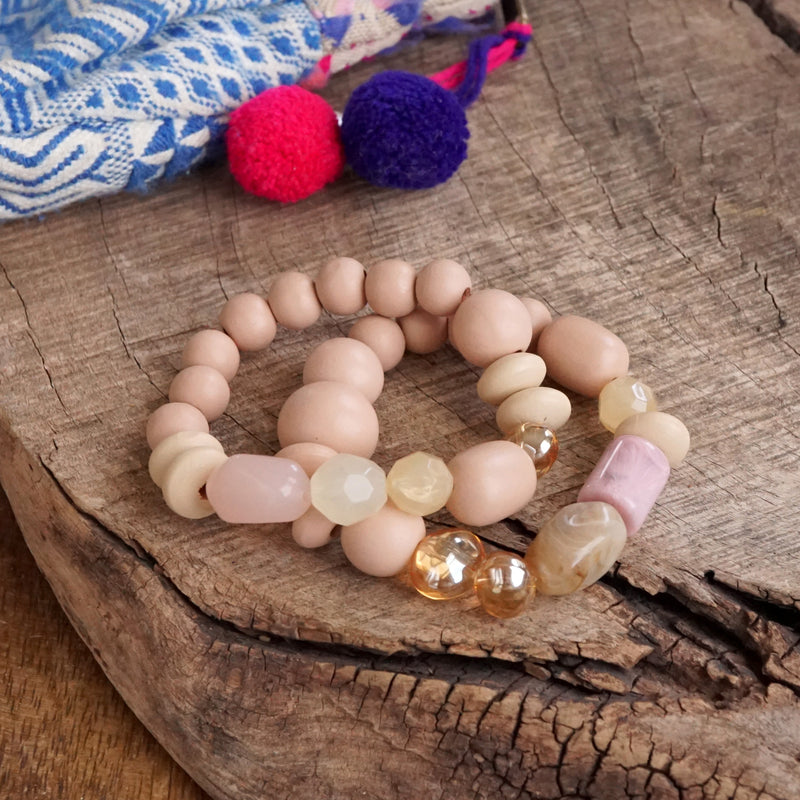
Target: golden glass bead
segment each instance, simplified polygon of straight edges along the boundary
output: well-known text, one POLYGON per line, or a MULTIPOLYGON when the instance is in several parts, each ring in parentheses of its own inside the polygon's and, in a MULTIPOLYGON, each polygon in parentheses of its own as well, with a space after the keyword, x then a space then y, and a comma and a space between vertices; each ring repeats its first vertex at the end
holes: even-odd
POLYGON ((559 450, 558 439, 555 432, 547 427, 531 423, 522 423, 515 428, 507 438, 511 442, 520 446, 532 460, 538 477, 540 477, 549 472, 556 460, 559 450))
POLYGON ((657 403, 653 391, 638 379, 632 376, 623 376, 614 379, 604 386, 598 397, 598 413, 601 424, 608 430, 613 433, 624 420, 635 414, 657 410, 657 403))
POLYGON ((443 460, 430 454, 418 451, 400 459, 393 465, 387 477, 386 488, 388 496, 399 509, 411 514, 425 516, 443 508, 453 490, 453 477, 443 460))
POLYGON ((491 615, 500 618, 510 618, 521 614, 531 597, 535 594, 535 580, 531 575, 524 560, 510 552, 496 551, 488 556, 481 564, 476 574, 474 586, 479 601, 484 610, 491 615))
POLYGON ((447 600, 459 598, 473 591, 476 572, 486 555, 480 538, 469 531, 457 529, 436 532, 426 537, 418 544, 409 564, 409 577, 412 584, 419 593, 434 600, 447 600))

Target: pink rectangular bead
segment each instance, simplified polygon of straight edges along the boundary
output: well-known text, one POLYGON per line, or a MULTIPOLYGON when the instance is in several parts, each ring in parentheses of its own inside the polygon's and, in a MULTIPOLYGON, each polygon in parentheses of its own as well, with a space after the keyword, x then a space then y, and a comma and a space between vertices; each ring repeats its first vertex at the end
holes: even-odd
POLYGON ((649 441, 635 435, 624 435, 614 439, 607 447, 598 463, 588 477, 578 495, 578 502, 602 501, 612 505, 620 514, 625 522, 629 536, 638 531, 664 487, 670 472, 669 463, 664 453, 649 441))

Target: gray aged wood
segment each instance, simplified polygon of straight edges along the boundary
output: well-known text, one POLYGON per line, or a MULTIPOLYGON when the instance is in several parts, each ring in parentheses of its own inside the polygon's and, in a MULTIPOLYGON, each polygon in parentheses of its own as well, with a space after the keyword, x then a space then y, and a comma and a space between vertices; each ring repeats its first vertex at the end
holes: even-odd
MULTIPOLYGON (((798 599, 800 592, 797 433, 800 416, 797 214, 800 65, 790 48, 741 2, 550 0, 534 8, 536 38, 529 56, 495 75, 469 114, 473 135, 469 159, 450 183, 430 192, 407 194, 370 188, 352 175, 298 206, 277 207, 243 195, 221 168, 204 170, 147 198, 117 197, 0 229, 1 478, 29 546, 70 618, 128 704, 185 769, 215 798, 593 797, 796 798, 800 786, 798 599), (448 607, 418 600, 403 579, 380 581, 353 572, 335 545, 323 552, 298 552, 284 527, 270 531, 175 519, 147 479, 143 420, 162 401, 188 334, 212 322, 226 296, 245 290, 267 292, 271 277, 284 268, 314 272, 331 254, 350 254, 367 262, 398 255, 420 265, 435 254, 462 260, 479 284, 543 298, 554 312, 590 315, 615 331, 630 345, 633 371, 656 389, 662 408, 683 417, 693 433, 693 448, 611 577, 572 598, 542 598, 521 618, 500 623, 481 615, 470 601, 448 607)), ((403 361, 376 406, 383 425, 376 459, 385 464, 421 446, 445 457, 495 434, 490 412, 473 394, 475 371, 448 350, 403 361)), ((282 333, 271 351, 244 360, 229 413, 213 428, 230 452, 273 452, 277 411, 298 380, 305 352, 349 323, 328 318, 307 333, 282 333)), ((575 413, 562 439, 563 457, 519 518, 485 532, 497 544, 522 550, 540 521, 571 500, 607 442, 592 401, 575 398, 575 413)), ((449 40, 389 60, 428 73, 458 58, 462 45, 449 40)), ((341 75, 328 92, 337 103, 382 61, 341 75)))

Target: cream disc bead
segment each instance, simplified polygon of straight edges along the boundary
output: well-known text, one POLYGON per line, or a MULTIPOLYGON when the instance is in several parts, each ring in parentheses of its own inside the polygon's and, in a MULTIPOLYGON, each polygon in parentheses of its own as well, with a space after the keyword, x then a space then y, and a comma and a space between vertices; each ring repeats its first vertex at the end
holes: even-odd
POLYGON ((316 322, 322 312, 322 307, 316 293, 312 277, 297 271, 290 271, 279 274, 273 282, 270 288, 267 300, 268 304, 278 323, 291 330, 302 330, 316 322))
POLYGON ((181 368, 198 365, 204 365, 212 367, 222 374, 228 382, 236 375, 240 362, 239 350, 233 339, 224 332, 212 329, 207 329, 195 333, 189 340, 182 351, 181 368))
POLYGON ((223 414, 230 400, 230 387, 222 374, 212 367, 201 365, 186 367, 178 372, 170 385, 169 392, 169 402, 185 402, 197 407, 204 415, 209 422, 216 420, 223 414))
POLYGON ((344 337, 335 337, 326 340, 315 347, 308 356, 303 371, 303 383, 307 384, 319 381, 334 381, 351 385, 360 390, 371 404, 379 397, 384 385, 384 372, 379 358, 369 346, 355 339, 344 337))
POLYGON ((403 332, 398 323, 391 319, 375 314, 370 314, 357 320, 350 329, 348 336, 362 342, 371 348, 376 354, 381 362, 384 372, 391 370, 402 360, 405 350, 405 340, 403 332))
POLYGON ((321 269, 314 281, 317 296, 323 308, 332 314, 341 315, 355 314, 366 305, 365 284, 365 269, 363 265, 354 259, 346 257, 337 257, 327 262, 321 269))
POLYGON ((446 506, 454 518, 467 525, 482 526, 492 524, 517 512, 529 502, 535 493, 537 478, 533 463, 522 448, 508 441, 496 440, 475 445, 457 454, 447 465, 453 477, 454 487, 446 506))
POLYGON ((615 432, 615 438, 624 435, 633 435, 645 439, 660 449, 666 457, 671 468, 678 466, 686 456, 690 447, 690 434, 684 423, 677 418, 667 413, 656 411, 648 411, 638 414, 632 415, 619 424, 615 432))
POLYGON ((566 394, 554 388, 538 386, 516 392, 504 400, 497 409, 496 420, 499 429, 507 436, 511 434, 517 426, 527 422, 543 426, 555 431, 562 427, 568 420, 571 414, 571 404, 566 394))
POLYGON ((418 544, 425 536, 425 523, 423 517, 408 514, 387 503, 375 514, 357 523, 343 527, 341 531, 341 544, 345 555, 352 565, 364 573, 378 577, 388 577, 398 574, 405 568, 418 544))
POLYGON ((535 352, 537 343, 542 330, 552 322, 552 314, 544 303, 534 298, 528 297, 520 297, 520 299, 527 309, 531 318, 532 328, 532 334, 531 341, 528 348, 528 352, 535 352))
POLYGON ((303 548, 310 549, 322 547, 332 541, 332 533, 336 525, 312 506, 300 517, 293 522, 291 528, 291 535, 296 544, 303 548))
POLYGON ((214 513, 213 507, 201 492, 212 472, 227 460, 227 456, 218 449, 211 447, 195 447, 181 452, 172 461, 168 467, 164 476, 162 490, 165 502, 172 511, 188 519, 201 519, 214 513))
POLYGON ((283 448, 276 453, 276 457, 287 458, 298 463, 310 478, 319 467, 333 456, 337 454, 335 450, 322 444, 309 442, 299 442, 283 448))
POLYGON ((543 360, 537 355, 525 352, 523 353, 512 353, 500 358, 489 365, 479 379, 476 387, 478 395, 483 401, 496 406, 508 397, 518 391, 539 386, 546 375, 546 366, 543 360))
POLYGON ((277 330, 277 326, 275 318, 264 299, 254 293, 243 293, 231 297, 224 305, 219 316, 219 321, 225 331, 234 341, 240 351, 256 351, 268 347, 275 337, 277 330))
POLYGON ((416 277, 415 291, 417 302, 422 309, 435 316, 449 316, 455 313, 465 294, 471 289, 472 283, 470 276, 464 267, 457 262, 449 259, 436 259, 425 265, 416 277))
POLYGON ((387 494, 398 508, 408 513, 424 516, 431 514, 444 507, 453 490, 453 477, 443 460, 427 453, 419 451, 397 460, 388 473, 386 482, 387 494))
POLYGON ((418 354, 427 354, 435 352, 443 346, 447 340, 448 332, 448 318, 443 316, 435 316, 418 306, 409 314, 397 320, 402 330, 404 336, 406 349, 410 352, 418 354))
POLYGON ((597 397, 604 386, 612 380, 628 373, 629 357, 627 348, 620 338, 599 323, 580 316, 567 315, 558 318, 542 330, 537 346, 537 352, 545 360, 549 376, 563 387, 590 397, 597 397))
POLYGON ((327 461, 311 477, 311 499, 312 505, 334 523, 341 525, 351 525, 376 513, 386 503, 386 476, 383 470, 372 460, 341 452, 327 461))
POLYGON ((379 434, 379 422, 374 409, 362 392, 350 385, 331 381, 318 381, 301 387, 288 397, 278 415, 277 434, 282 448, 301 442, 309 442, 326 445, 339 453, 350 453, 367 458, 376 450, 379 434))
POLYGON ((414 267, 407 262, 399 259, 388 259, 377 262, 368 270, 365 281, 365 289, 367 302, 377 314, 388 317, 401 317, 411 313, 416 305, 415 292, 416 273, 414 267))
POLYGON ((209 429, 208 421, 200 410, 188 403, 178 402, 163 404, 152 413, 148 419, 146 426, 146 436, 149 447, 153 449, 162 441, 173 434, 182 431, 196 431, 208 433, 209 429))
POLYGON ((450 322, 450 341, 466 360, 479 367, 486 367, 501 357, 510 353, 526 351, 530 343, 532 327, 529 313, 521 301, 509 292, 496 289, 483 289, 472 293, 462 301, 450 322))
POLYGON ((210 433, 197 431, 182 431, 171 435, 162 440, 154 449, 150 456, 148 463, 149 475, 157 487, 162 488, 165 476, 168 469, 175 457, 186 450, 198 447, 209 447, 224 453, 222 444, 214 437, 210 433))

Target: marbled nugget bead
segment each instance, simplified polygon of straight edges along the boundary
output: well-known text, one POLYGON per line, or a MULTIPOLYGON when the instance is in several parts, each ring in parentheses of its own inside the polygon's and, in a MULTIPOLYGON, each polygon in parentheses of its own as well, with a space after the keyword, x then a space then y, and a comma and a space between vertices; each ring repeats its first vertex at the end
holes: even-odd
POLYGON ((611 381, 603 387, 598 397, 598 413, 601 424, 608 430, 613 433, 624 420, 633 415, 658 409, 655 396, 651 388, 633 376, 622 376, 611 381))
POLYGON ((592 584, 608 571, 619 556, 627 540, 627 534, 625 524, 619 512, 612 506, 603 502, 578 502, 562 508, 542 526, 527 551, 525 560, 531 573, 535 576, 538 593, 549 595, 564 595, 584 588, 592 584))
POLYGON ((474 584, 477 597, 483 609, 491 615, 500 618, 509 618, 517 616, 522 612, 535 592, 535 580, 531 575, 524 560, 513 554, 505 551, 496 551, 488 556, 479 566, 476 572, 474 584))
POLYGON ((507 440, 520 446, 531 459, 536 470, 537 478, 541 477, 550 471, 557 458, 559 450, 558 438, 553 430, 544 426, 531 423, 523 423, 518 426, 507 436, 507 440))
POLYGON ((412 584, 419 593, 433 600, 447 600, 459 598, 474 591, 475 575, 480 564, 485 557, 485 552, 481 540, 472 532, 459 529, 453 529, 435 532, 425 537, 417 546, 409 563, 409 577, 412 584))
POLYGON ((444 507, 453 489, 453 477, 443 460, 430 454, 418 451, 400 459, 394 464, 387 475, 386 486, 388 496, 396 506, 407 513, 425 516, 444 507))
POLYGON ((625 435, 612 440, 578 494, 578 502, 601 501, 612 505, 624 519, 629 536, 638 531, 662 490, 669 476, 670 469, 668 459, 661 450, 649 441, 637 436, 625 435))
POLYGON ((383 470, 375 463, 363 457, 343 453, 339 453, 328 460, 319 467, 310 479, 311 501, 314 507, 333 522, 339 525, 352 525, 375 514, 386 502, 386 476, 383 470))

